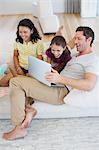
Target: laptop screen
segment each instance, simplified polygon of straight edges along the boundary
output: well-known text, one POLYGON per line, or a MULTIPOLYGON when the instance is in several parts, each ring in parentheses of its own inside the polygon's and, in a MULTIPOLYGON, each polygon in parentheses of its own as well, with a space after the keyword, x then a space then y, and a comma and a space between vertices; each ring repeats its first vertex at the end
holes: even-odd
POLYGON ((32 56, 29 56, 28 60, 29 64, 29 69, 28 67, 29 74, 30 76, 36 79, 45 84, 49 86, 51 86, 51 82, 50 84, 45 78, 45 73, 47 72, 51 72, 51 64, 48 63, 44 61, 39 59, 32 56))

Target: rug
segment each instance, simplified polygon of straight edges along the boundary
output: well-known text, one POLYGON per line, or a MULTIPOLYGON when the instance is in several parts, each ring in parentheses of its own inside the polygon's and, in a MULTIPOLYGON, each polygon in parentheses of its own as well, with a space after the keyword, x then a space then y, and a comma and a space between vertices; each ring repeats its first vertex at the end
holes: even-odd
POLYGON ((8 131, 13 128, 12 127, 10 120, 0 120, 0 150, 98 150, 99 148, 99 118, 97 117, 90 117, 86 118, 78 118, 58 119, 48 119, 36 120, 38 119, 33 120, 28 130, 28 134, 25 138, 16 140, 14 141, 7 141, 3 139, 2 138, 2 134, 6 131, 8 131))

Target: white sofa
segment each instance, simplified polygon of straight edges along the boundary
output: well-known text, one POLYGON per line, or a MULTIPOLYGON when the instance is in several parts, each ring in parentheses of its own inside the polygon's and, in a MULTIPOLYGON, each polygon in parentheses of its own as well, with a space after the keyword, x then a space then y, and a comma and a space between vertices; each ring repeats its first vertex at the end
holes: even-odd
MULTIPOLYGON (((82 117, 95 116, 99 116, 99 91, 98 93, 99 87, 99 78, 98 81, 95 87, 91 92, 87 92, 81 91, 75 89, 70 92, 64 99, 64 100, 66 103, 67 104, 59 105, 54 105, 48 104, 41 102, 37 101, 33 104, 36 109, 37 107, 38 113, 36 117, 37 118, 60 118, 77 117, 82 117)), ((0 119, 10 119, 10 101, 9 92, 7 96, 0 97, 0 119)), ((0 89, 1 91, 1 88, 6 89, 3 87, 0 87, 0 89)))
MULTIPOLYGON (((34 104, 37 109, 38 109, 38 113, 36 117, 39 118, 59 118, 76 117, 93 116, 99 116, 99 111, 98 98, 96 101, 97 95, 95 92, 93 95, 93 99, 90 100, 89 98, 87 101, 87 97, 85 95, 84 100, 86 101, 82 101, 81 98, 82 98, 81 96, 74 93, 73 94, 72 93, 68 99, 68 100, 67 104, 62 105, 58 106, 47 104, 39 102, 37 102, 34 104), (89 103, 93 103, 91 104, 89 108, 89 103), (79 104, 79 105, 76 104, 80 103, 79 104), (77 100, 79 101, 76 101, 77 100), (89 102, 88 101, 89 100, 89 102)), ((13 46, 14 40, 16 36, 15 34, 16 32, 16 26, 14 31, 10 30, 8 31, 5 29, 0 29, 0 57, 0 62, 3 63, 7 61, 9 61, 8 62, 12 60, 13 50, 13 46), (6 45, 5 43, 6 40, 6 45)), ((9 94, 8 96, 0 97, 0 119, 10 118, 10 105, 9 94)), ((9 24, 11 27, 10 21, 9 24)), ((99 93, 98 91, 97 93, 99 93)))
MULTIPOLYGON (((99 116, 99 91, 98 93, 99 87, 99 82, 97 82, 96 87, 96 89, 95 89, 90 93, 82 91, 72 90, 72 92, 66 97, 65 98, 66 104, 60 105, 58 106, 44 103, 36 101, 34 104, 38 111, 36 118, 61 118, 76 117, 80 117, 95 116, 99 116)), ((10 101, 9 94, 6 96, 0 97, 0 119, 10 119, 10 101)), ((5 59, 7 59, 11 61, 12 57, 12 45, 8 45, 9 50, 8 53, 4 51, 0 51, 1 52, 2 62, 5 62, 5 59)), ((48 45, 48 43, 44 45, 47 47, 48 45)), ((6 89, 3 87, 0 87, 0 89, 1 91, 1 88, 6 89)), ((5 48, 6 50, 6 47, 5 48)))
MULTIPOLYGON (((95 116, 99 116, 99 107, 95 106, 96 107, 83 107, 79 105, 78 107, 71 104, 66 104, 60 105, 56 106, 58 105, 53 105, 41 102, 36 101, 34 104, 34 107, 37 108, 38 112, 38 113, 36 117, 37 118, 62 118, 77 117, 82 117, 95 116)), ((10 119, 10 103, 9 96, 5 96, 1 98, 0 99, 0 119, 10 119)))

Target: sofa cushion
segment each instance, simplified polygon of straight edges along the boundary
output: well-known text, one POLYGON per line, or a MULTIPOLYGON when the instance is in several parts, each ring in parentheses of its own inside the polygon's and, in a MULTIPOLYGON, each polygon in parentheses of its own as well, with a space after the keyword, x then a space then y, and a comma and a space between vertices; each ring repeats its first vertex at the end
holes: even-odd
POLYGON ((86 108, 91 107, 99 107, 99 78, 98 81, 96 84, 96 85, 93 90, 89 91, 84 91, 75 89, 71 90, 71 92, 64 98, 64 102, 67 104, 72 105, 70 106, 83 107, 88 107, 86 108))

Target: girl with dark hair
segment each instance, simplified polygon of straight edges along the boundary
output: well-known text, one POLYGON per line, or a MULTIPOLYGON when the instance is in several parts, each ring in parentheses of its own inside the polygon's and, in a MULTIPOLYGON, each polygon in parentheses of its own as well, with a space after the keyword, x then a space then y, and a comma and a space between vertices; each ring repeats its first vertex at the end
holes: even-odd
POLYGON ((33 23, 30 19, 24 18, 26 19, 21 20, 18 25, 16 35, 17 33, 16 43, 15 41, 14 48, 14 57, 13 57, 16 70, 17 74, 22 75, 26 75, 28 72, 28 56, 32 55, 33 56, 38 57, 36 58, 42 59, 42 56, 44 48, 42 41, 41 43, 41 38, 38 32, 33 23))
POLYGON ((67 46, 67 44, 65 38, 62 36, 55 36, 52 40, 50 46, 50 48, 46 50, 47 60, 47 62, 52 64, 52 68, 53 68, 59 72, 60 73, 63 69, 67 63, 71 58, 71 54, 67 46))

